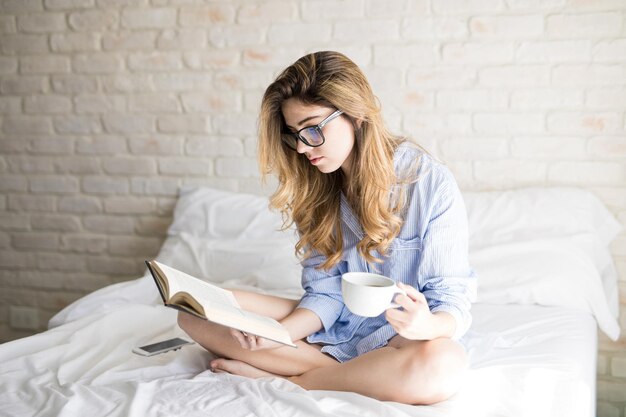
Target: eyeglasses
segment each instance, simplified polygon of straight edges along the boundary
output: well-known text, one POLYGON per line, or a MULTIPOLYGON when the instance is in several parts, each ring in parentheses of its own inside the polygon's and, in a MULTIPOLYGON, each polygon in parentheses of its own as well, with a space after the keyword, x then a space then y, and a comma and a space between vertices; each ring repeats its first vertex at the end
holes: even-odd
POLYGON ((287 146, 293 150, 297 150, 298 140, 311 147, 318 147, 325 143, 325 138, 322 132, 322 129, 325 125, 339 116, 343 113, 341 110, 337 110, 316 125, 304 127, 296 132, 283 132, 281 135, 281 139, 287 146))

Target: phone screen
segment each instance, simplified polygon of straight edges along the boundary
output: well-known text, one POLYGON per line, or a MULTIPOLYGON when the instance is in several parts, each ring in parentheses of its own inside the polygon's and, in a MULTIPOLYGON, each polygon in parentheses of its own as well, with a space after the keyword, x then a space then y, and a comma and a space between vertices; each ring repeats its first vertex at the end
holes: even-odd
POLYGON ((183 339, 179 338, 176 338, 163 341, 148 345, 142 346, 139 348, 150 353, 156 352, 175 346, 184 345, 190 343, 183 339))

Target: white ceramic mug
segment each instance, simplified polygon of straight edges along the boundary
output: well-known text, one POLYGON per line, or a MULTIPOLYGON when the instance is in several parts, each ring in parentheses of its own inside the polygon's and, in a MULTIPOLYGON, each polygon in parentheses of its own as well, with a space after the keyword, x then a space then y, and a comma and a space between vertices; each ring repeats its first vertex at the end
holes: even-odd
POLYGON ((379 315, 389 308, 397 308, 401 306, 393 302, 394 295, 400 293, 406 295, 405 291, 399 288, 393 280, 382 275, 364 272, 349 272, 342 275, 342 292, 344 303, 352 313, 362 316, 369 317, 375 317, 379 315))

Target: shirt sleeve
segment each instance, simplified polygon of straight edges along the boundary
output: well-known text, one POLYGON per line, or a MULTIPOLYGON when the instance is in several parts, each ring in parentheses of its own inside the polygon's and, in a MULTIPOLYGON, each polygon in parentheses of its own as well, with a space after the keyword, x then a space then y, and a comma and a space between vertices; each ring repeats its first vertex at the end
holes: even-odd
POLYGON ((302 286, 305 292, 297 308, 305 308, 314 312, 321 320, 325 330, 328 331, 338 319, 340 315, 344 305, 341 293, 341 274, 339 270, 339 263, 327 270, 315 268, 327 259, 315 250, 310 258, 305 259, 302 263, 303 268, 302 273, 302 286))
POLYGON ((452 315, 456 321, 456 329, 452 339, 458 339, 463 336, 471 325, 470 305, 476 299, 476 276, 469 264, 468 243, 469 237, 467 215, 462 195, 452 174, 447 168, 441 167, 429 183, 426 190, 419 190, 431 194, 432 199, 421 219, 428 221, 422 240, 422 251, 418 271, 419 289, 424 295, 432 312, 444 311, 452 315))

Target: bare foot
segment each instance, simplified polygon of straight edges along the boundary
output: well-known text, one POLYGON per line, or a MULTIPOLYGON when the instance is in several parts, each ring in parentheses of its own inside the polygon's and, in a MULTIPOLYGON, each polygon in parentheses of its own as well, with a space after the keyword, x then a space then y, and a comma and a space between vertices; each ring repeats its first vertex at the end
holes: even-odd
POLYGON ((232 374, 251 378, 272 377, 277 377, 280 375, 273 374, 262 370, 242 361, 236 360, 220 359, 211 360, 210 365, 210 369, 214 372, 226 372, 232 374))

